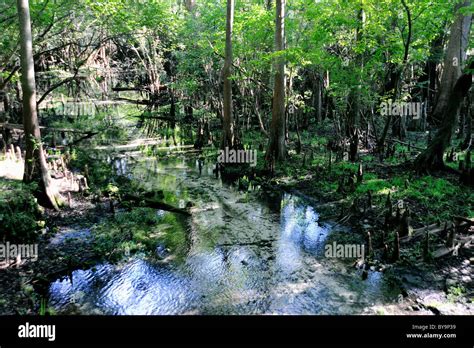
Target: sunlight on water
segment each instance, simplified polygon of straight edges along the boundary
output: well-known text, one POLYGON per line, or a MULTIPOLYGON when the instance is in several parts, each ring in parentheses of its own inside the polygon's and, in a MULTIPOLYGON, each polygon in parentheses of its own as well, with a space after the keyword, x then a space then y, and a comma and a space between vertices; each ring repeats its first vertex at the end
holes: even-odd
MULTIPOLYGON (((136 178, 144 170, 167 173, 151 176, 142 184, 173 193, 173 200, 181 206, 188 200, 194 201, 193 215, 190 219, 189 244, 184 260, 164 264, 148 259, 136 257, 115 266, 104 264, 92 270, 76 270, 71 278, 59 279, 50 285, 50 303, 59 313, 156 314, 340 314, 361 313, 366 306, 394 300, 393 293, 380 272, 370 272, 368 279, 362 281, 360 271, 324 257, 324 246, 331 231, 331 225, 320 221, 318 212, 301 198, 288 194, 263 200, 253 198, 242 200, 242 193, 224 185, 213 176, 211 166, 204 166, 201 174, 193 161, 191 170, 180 161, 165 163, 143 161, 133 169, 129 164, 120 163, 120 169, 136 178)), ((157 252, 163 251, 163 246, 157 246, 157 252)), ((167 214, 161 210, 156 214, 167 214)))

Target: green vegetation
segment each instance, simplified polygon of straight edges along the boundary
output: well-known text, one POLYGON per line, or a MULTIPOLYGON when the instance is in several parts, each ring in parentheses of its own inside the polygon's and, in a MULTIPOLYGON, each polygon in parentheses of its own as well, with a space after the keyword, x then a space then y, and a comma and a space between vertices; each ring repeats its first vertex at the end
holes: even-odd
POLYGON ((465 296, 466 290, 463 286, 451 286, 448 290, 448 300, 452 302, 455 302, 461 299, 464 294, 465 296))
POLYGON ((41 221, 42 211, 36 199, 32 193, 36 187, 11 180, 0 179, 0 224, 2 233, 1 236, 3 240, 20 243, 30 242, 36 240, 38 231, 44 227, 44 221, 41 221))
POLYGON ((156 249, 160 247, 168 254, 178 256, 183 253, 183 248, 186 244, 186 237, 183 231, 182 223, 176 216, 162 212, 160 213, 153 209, 147 208, 135 208, 128 212, 118 212, 115 217, 107 220, 96 226, 93 230, 95 241, 94 247, 99 255, 104 255, 109 260, 113 260, 117 261, 140 252, 157 257, 156 249))

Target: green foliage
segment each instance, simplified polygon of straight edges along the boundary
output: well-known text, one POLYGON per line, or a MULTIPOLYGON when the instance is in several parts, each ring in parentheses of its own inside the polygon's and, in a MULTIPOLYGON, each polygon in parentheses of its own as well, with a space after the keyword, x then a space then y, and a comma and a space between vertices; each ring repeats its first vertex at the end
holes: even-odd
POLYGON ((448 288, 447 294, 448 300, 451 302, 456 302, 462 298, 466 293, 466 289, 462 286, 452 286, 448 288))
POLYGON ((119 193, 119 188, 116 186, 110 183, 108 183, 106 187, 105 192, 109 197, 117 197, 119 193))
POLYGON ((383 179, 380 179, 376 178, 376 176, 372 174, 369 179, 366 175, 366 177, 363 183, 356 188, 356 193, 361 195, 365 194, 370 191, 372 193, 376 195, 379 195, 387 193, 391 186, 390 187, 390 182, 387 181, 383 179))
POLYGON ((185 230, 179 219, 174 214, 160 213, 154 209, 148 208, 132 208, 132 210, 127 212, 120 212, 112 219, 100 224, 93 229, 95 237, 94 247, 97 253, 104 256, 108 259, 114 261, 141 252, 150 255, 155 255, 155 251, 158 246, 162 246, 170 251, 170 253, 179 257, 186 245, 185 230))
POLYGON ((425 212, 423 216, 415 216, 416 219, 422 219, 427 223, 450 220, 453 215, 469 216, 470 212, 470 206, 465 202, 472 202, 473 193, 468 190, 443 178, 437 178, 430 176, 426 176, 414 179, 410 182, 407 175, 393 176, 391 178, 379 179, 366 175, 364 181, 356 190, 356 194, 363 194, 369 191, 377 195, 385 195, 391 192, 393 200, 403 200, 407 202, 412 202, 423 208, 425 212), (407 180, 409 183, 408 188, 405 187, 407 180))
POLYGON ((428 176, 416 180, 411 183, 409 188, 400 192, 398 196, 402 197, 405 196, 410 199, 416 200, 426 208, 429 218, 432 222, 438 220, 449 220, 453 214, 465 216, 469 215, 469 207, 466 203, 469 199, 470 192, 465 190, 461 186, 453 184, 445 179, 441 179, 428 176))
POLYGON ((0 240, 12 242, 27 242, 34 241, 37 236, 37 232, 40 228, 40 224, 41 212, 36 199, 31 193, 35 188, 31 185, 25 185, 19 182, 11 181, 0 179, 0 240))

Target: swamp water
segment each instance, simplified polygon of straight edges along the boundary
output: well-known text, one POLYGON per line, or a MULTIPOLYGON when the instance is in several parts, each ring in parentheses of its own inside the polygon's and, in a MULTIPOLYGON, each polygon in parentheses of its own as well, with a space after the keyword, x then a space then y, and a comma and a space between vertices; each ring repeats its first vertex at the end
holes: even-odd
MULTIPOLYGON (((368 279, 362 280, 361 271, 353 268, 347 260, 329 259, 324 256, 324 248, 327 239, 336 227, 329 222, 321 221, 316 208, 310 205, 302 198, 291 194, 273 194, 262 198, 255 194, 243 193, 215 178, 211 165, 204 165, 200 173, 198 162, 185 156, 164 160, 160 159, 124 156, 113 163, 119 174, 128 176, 141 183, 144 188, 164 191, 166 202, 184 208, 188 201, 193 202, 192 216, 186 219, 181 231, 175 231, 186 236, 178 256, 168 262, 158 262, 150 258, 135 256, 125 259, 117 265, 105 263, 91 269, 77 270, 69 277, 56 280, 49 287, 49 304, 59 314, 115 314, 120 315, 215 314, 362 314, 370 307, 394 302, 399 292, 381 273, 370 271, 368 279)), ((167 249, 159 244, 155 250, 159 257, 166 258, 167 249)), ((160 216, 173 213, 157 211, 160 216)))

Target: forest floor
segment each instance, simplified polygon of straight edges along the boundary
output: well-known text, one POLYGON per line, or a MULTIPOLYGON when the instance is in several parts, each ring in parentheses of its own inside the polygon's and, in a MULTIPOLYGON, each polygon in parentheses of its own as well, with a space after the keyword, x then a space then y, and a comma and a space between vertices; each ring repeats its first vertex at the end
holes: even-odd
MULTIPOLYGON (((76 269, 95 265, 102 257, 96 250, 88 233, 90 226, 99 221, 104 215, 101 209, 104 206, 92 203, 90 198, 84 197, 78 193, 72 193, 74 205, 57 212, 51 209, 42 209, 41 214, 37 216, 37 229, 39 233, 35 239, 20 240, 16 243, 27 244, 38 244, 38 257, 37 261, 22 260, 20 264, 14 261, 0 271, 0 292, 2 296, 0 300, 0 315, 18 315, 44 314, 47 308, 45 304, 47 291, 51 281, 64 276, 70 276, 71 272, 76 269), (67 240, 63 240, 63 235, 69 231, 75 231, 75 236, 68 235, 67 240)), ((24 209, 25 201, 35 201, 29 193, 31 189, 17 181, 0 179, 0 185, 2 189, 2 197, 13 209, 12 214, 22 217, 32 215, 32 211, 17 212, 15 206, 24 209), (12 197, 26 197, 19 201, 12 199, 12 197)), ((27 228, 28 221, 16 221, 19 233, 27 228)))

